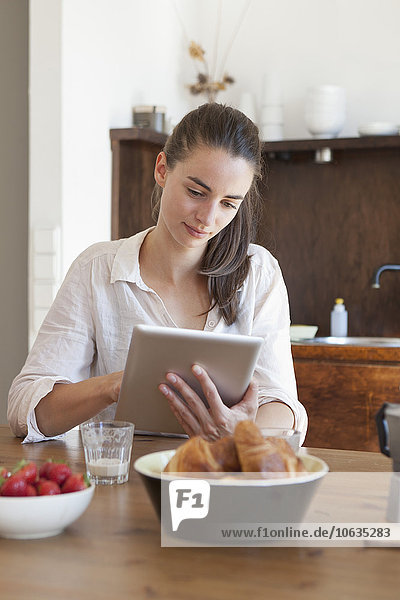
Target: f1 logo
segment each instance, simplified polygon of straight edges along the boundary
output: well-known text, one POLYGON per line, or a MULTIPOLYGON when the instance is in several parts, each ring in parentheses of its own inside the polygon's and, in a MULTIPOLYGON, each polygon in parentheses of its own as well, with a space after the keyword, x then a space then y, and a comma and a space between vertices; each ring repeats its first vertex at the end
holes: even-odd
POLYGON ((209 512, 210 490, 210 486, 209 482, 205 480, 195 479, 187 480, 175 480, 170 482, 169 487, 169 495, 172 524, 172 530, 177 531, 180 523, 186 519, 198 519, 205 518, 209 512))

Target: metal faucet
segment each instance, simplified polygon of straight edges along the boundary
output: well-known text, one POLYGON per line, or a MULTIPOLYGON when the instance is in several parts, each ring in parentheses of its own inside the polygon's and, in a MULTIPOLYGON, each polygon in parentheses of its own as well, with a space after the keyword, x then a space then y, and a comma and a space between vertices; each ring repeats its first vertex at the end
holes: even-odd
POLYGON ((379 289, 380 287, 379 279, 382 272, 386 270, 400 270, 400 265, 391 264, 387 264, 379 267, 376 271, 374 275, 374 279, 372 284, 372 288, 374 288, 379 289))

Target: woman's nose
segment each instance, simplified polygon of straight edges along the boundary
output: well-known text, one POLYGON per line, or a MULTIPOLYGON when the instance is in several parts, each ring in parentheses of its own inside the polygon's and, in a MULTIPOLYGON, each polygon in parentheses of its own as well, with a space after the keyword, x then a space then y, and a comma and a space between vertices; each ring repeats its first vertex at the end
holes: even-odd
POLYGON ((198 208, 196 215, 196 217, 203 225, 208 226, 212 225, 215 220, 216 206, 217 206, 216 202, 208 201, 198 208))

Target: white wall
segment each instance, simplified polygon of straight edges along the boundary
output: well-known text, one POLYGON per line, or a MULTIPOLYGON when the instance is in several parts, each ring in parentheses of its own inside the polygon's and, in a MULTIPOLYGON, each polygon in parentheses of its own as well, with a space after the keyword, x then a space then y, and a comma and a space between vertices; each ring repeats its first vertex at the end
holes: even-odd
MULTIPOLYGON (((109 128, 131 126, 131 106, 143 103, 166 105, 175 122, 189 109, 203 101, 202 97, 190 95, 185 85, 194 81, 195 70, 186 48, 186 37, 202 43, 212 63, 219 2, 215 0, 175 0, 186 34, 182 30, 172 0, 31 0, 31 167, 30 228, 58 224, 62 231, 61 270, 63 275, 77 254, 90 243, 110 237, 111 160, 109 128)), ((277 73, 284 93, 285 138, 309 138, 302 115, 306 90, 312 84, 335 83, 346 87, 348 100, 348 117, 341 136, 355 136, 360 123, 373 120, 400 121, 400 37, 397 30, 400 19, 400 2, 396 0, 260 0, 252 0, 228 57, 226 69, 237 82, 219 97, 221 101, 238 105, 242 91, 251 91, 260 107, 263 73, 277 73)), ((220 57, 224 54, 248 0, 221 0, 220 57)))
POLYGON ((63 167, 62 203, 63 235, 63 269, 64 273, 76 255, 90 243, 110 237, 111 157, 109 135, 110 127, 130 127, 132 106, 136 104, 163 104, 180 116, 187 111, 187 103, 181 91, 179 52, 181 47, 181 33, 179 23, 167 0, 153 0, 149 3, 135 0, 67 0, 63 2, 62 27, 62 145, 63 167))

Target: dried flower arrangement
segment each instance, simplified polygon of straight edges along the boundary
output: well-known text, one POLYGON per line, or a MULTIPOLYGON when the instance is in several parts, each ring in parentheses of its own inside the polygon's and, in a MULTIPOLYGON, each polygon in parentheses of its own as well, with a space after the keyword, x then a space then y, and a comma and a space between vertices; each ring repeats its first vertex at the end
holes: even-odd
POLYGON ((188 85, 189 90, 193 95, 204 94, 207 96, 208 102, 214 102, 219 91, 226 90, 227 86, 235 83, 234 78, 224 72, 225 65, 228 55, 249 7, 251 0, 247 0, 238 20, 238 23, 230 40, 219 70, 221 75, 217 77, 217 57, 219 42, 219 37, 221 26, 222 0, 219 0, 218 5, 216 35, 214 45, 214 64, 211 70, 205 56, 206 52, 201 45, 193 41, 189 41, 181 18, 174 2, 174 6, 184 34, 189 43, 188 44, 189 55, 194 61, 196 66, 197 76, 195 83, 188 85))
POLYGON ((218 81, 213 81, 209 72, 209 67, 205 57, 205 52, 200 45, 192 41, 189 47, 189 53, 192 59, 202 62, 206 72, 198 72, 196 83, 189 85, 190 92, 194 95, 205 93, 207 96, 209 102, 214 102, 219 91, 225 90, 228 84, 233 84, 234 80, 230 75, 226 74, 218 81))

